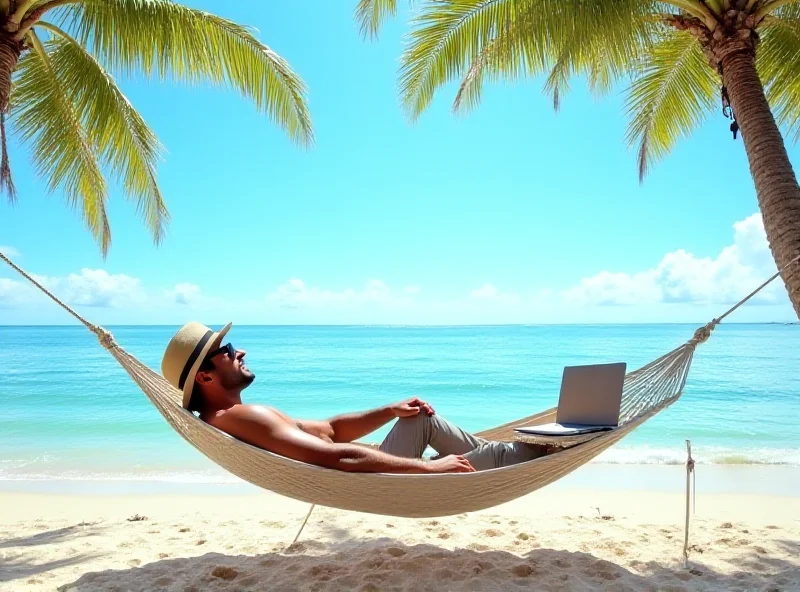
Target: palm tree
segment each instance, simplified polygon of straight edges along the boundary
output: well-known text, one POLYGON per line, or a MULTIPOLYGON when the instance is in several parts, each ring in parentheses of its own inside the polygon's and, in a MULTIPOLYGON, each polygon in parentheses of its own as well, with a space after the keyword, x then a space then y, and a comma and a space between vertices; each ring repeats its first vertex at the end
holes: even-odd
MULTIPOLYGON (((730 119, 734 139, 741 131, 771 252, 780 269, 800 255, 800 188, 787 155, 778 124, 796 141, 800 136, 800 0, 428 0, 420 4, 401 63, 400 90, 403 106, 413 121, 427 108, 439 87, 454 79, 462 80, 453 103, 454 111, 464 111, 477 106, 485 80, 513 79, 546 74, 545 90, 552 95, 556 109, 573 76, 585 75, 592 91, 601 96, 624 77, 629 79, 626 108, 630 116, 627 141, 638 146, 639 180, 643 180, 650 165, 668 152, 680 137, 685 137, 719 104, 730 119)), ((376 36, 383 21, 396 13, 396 0, 360 0, 355 13, 364 36, 376 36)), ((781 273, 796 313, 800 318, 800 265, 792 265, 781 273)), ((724 175, 724 163, 718 163, 713 174, 724 175)))
POLYGON ((106 257, 112 236, 106 210, 108 176, 121 183, 127 197, 133 199, 157 245, 161 241, 169 216, 156 179, 156 165, 162 149, 157 138, 118 87, 110 71, 128 75, 136 71, 186 83, 206 82, 231 88, 250 100, 299 146, 313 143, 312 127, 305 100, 305 86, 286 61, 258 40, 249 29, 224 19, 165 0, 0 0, 0 139, 2 143, 0 186, 12 202, 16 199, 6 141, 6 117, 20 141, 29 146, 37 174, 45 179, 51 191, 62 190, 69 205, 80 208, 85 222, 106 257))

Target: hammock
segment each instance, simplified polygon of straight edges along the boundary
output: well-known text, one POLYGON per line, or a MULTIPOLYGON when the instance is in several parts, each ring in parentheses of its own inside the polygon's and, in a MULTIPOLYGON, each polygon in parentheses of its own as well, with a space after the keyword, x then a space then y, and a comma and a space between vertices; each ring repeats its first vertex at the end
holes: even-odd
MULTIPOLYGON (((182 394, 161 376, 121 348, 108 331, 89 322, 61 301, 0 252, 1 258, 94 333, 101 344, 127 372, 175 431, 209 459, 234 475, 252 484, 285 496, 313 504, 354 511, 403 517, 437 517, 481 510, 516 499, 560 479, 588 462, 615 444, 643 423, 678 400, 683 391, 696 346, 706 341, 717 324, 778 276, 781 270, 721 316, 695 331, 693 337, 667 354, 627 374, 624 381, 619 427, 611 431, 594 433, 572 438, 545 438, 517 434, 513 428, 533 423, 555 421, 556 407, 476 434, 482 438, 505 441, 522 440, 552 445, 557 451, 542 457, 511 466, 470 473, 423 475, 372 473, 350 473, 302 463, 244 443, 210 426, 182 407, 182 394)), ((782 269, 800 260, 799 255, 782 269)))

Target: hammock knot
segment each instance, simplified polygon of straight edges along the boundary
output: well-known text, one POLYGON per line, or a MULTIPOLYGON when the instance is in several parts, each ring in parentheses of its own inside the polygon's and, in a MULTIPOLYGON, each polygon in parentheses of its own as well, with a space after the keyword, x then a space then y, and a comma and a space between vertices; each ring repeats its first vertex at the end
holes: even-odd
POLYGON ((99 326, 95 325, 89 325, 89 329, 97 336, 100 343, 105 349, 110 350, 118 346, 112 334, 103 328, 99 326))
POLYGON ((697 329, 694 334, 693 338, 688 343, 694 346, 706 342, 710 337, 712 332, 716 326, 719 322, 718 318, 714 320, 704 326, 697 329))

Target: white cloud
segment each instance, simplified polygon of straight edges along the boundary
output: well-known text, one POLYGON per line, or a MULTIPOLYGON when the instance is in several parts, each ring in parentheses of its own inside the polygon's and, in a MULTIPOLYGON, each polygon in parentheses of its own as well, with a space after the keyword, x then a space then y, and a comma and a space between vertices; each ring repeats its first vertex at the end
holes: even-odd
POLYGON ((358 296, 362 299, 370 301, 378 301, 385 300, 390 294, 390 289, 382 280, 373 279, 368 281, 365 290, 358 296))
POLYGON ((200 287, 194 284, 188 283, 180 283, 175 285, 172 289, 166 291, 166 294, 169 299, 177 304, 188 305, 196 303, 200 298, 202 294, 200 287))
MULTIPOLYGON (((606 271, 584 279, 577 285, 565 291, 564 296, 569 302, 593 305, 622 305, 668 303, 732 304, 748 294, 777 270, 769 248, 760 214, 754 214, 744 220, 734 223, 734 244, 725 247, 715 258, 699 257, 682 249, 667 253, 654 268, 632 274, 606 271)), ((786 299, 785 289, 779 278, 748 302, 767 304, 783 303, 786 299)))
POLYGON ((16 249, 12 247, 8 246, 0 245, 0 253, 3 253, 6 257, 11 258, 17 258, 21 257, 21 253, 16 249))
POLYGON ((520 302, 520 297, 514 293, 506 293, 501 291, 491 283, 487 283, 477 289, 471 291, 470 296, 472 299, 489 303, 516 304, 520 302))
POLYGON ((20 282, 4 278, 0 278, 0 307, 6 308, 9 307, 13 307, 26 301, 27 287, 20 282))
POLYGON ((481 299, 490 299, 496 297, 499 291, 496 287, 491 284, 486 283, 482 287, 472 291, 470 295, 472 298, 481 299))
MULTIPOLYGON (((34 279, 65 303, 72 306, 109 307, 120 307, 141 301, 144 295, 139 279, 122 274, 113 275, 103 270, 82 269, 80 273, 73 273, 63 277, 51 277, 31 274, 34 279)), ((35 302, 41 302, 45 295, 34 286, 26 282, 0 278, 0 304, 6 307, 14 307, 35 302)))
MULTIPOLYGON (((776 270, 766 239, 759 214, 733 224, 733 241, 710 257, 701 257, 680 248, 665 255, 647 270, 604 270, 583 279, 573 278, 565 291, 558 286, 503 289, 492 283, 475 284, 476 288, 453 297, 444 296, 447 286, 439 286, 436 291, 410 283, 395 288, 380 279, 371 279, 359 287, 331 288, 316 286, 296 277, 287 281, 267 295, 240 292, 222 298, 206 295, 198 285, 186 282, 163 286, 145 286, 138 278, 91 268, 62 277, 35 277, 70 305, 103 307, 86 314, 97 323, 185 323, 188 310, 208 322, 350 324, 478 324, 507 323, 695 322, 710 320, 751 291, 776 270)), ((0 322, 62 322, 62 312, 25 281, 12 277, 0 279, 0 322)), ((770 321, 795 318, 779 278, 735 315, 737 321, 770 321), (779 306, 750 306, 754 301, 779 306)))
POLYGON ((405 296, 396 295, 383 281, 376 279, 369 280, 361 291, 349 288, 339 291, 308 286, 303 280, 294 277, 266 296, 269 302, 275 302, 286 308, 317 307, 348 304, 365 303, 395 304, 409 301, 410 295, 417 292, 404 290, 405 296))
POLYGON ((36 279, 63 301, 71 305, 80 306, 116 308, 143 301, 145 295, 139 279, 123 274, 110 274, 105 270, 84 268, 78 273, 72 273, 65 277, 45 277, 36 279))
POLYGON ((624 273, 615 273, 603 271, 595 275, 581 280, 580 284, 565 291, 564 296, 569 301, 581 304, 610 305, 628 305, 646 302, 657 302, 659 298, 658 290, 653 279, 654 271, 643 272, 631 275, 624 273))

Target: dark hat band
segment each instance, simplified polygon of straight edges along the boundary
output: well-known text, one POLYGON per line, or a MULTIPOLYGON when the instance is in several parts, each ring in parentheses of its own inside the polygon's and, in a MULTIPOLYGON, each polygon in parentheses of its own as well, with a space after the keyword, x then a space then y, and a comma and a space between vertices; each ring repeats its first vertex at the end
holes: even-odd
POLYGON ((180 391, 184 389, 184 384, 188 376, 189 372, 207 343, 213 334, 213 331, 209 330, 200 340, 189 357, 180 376, 178 387, 180 391))

